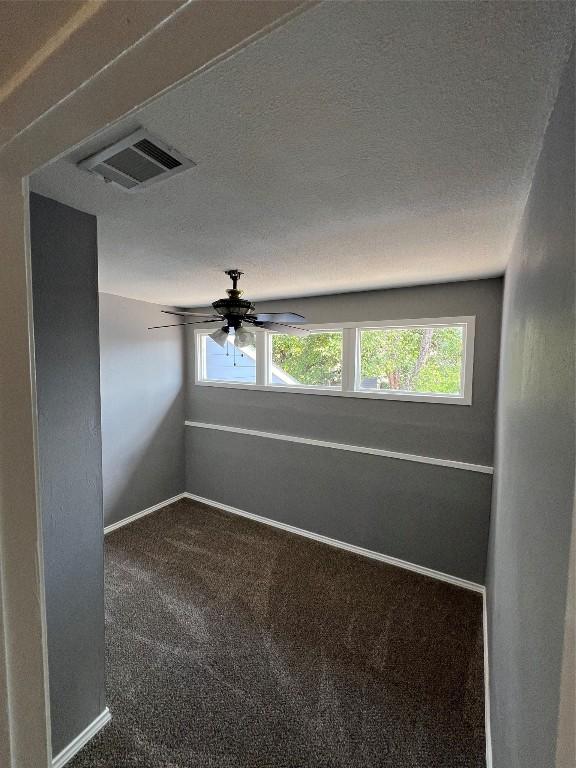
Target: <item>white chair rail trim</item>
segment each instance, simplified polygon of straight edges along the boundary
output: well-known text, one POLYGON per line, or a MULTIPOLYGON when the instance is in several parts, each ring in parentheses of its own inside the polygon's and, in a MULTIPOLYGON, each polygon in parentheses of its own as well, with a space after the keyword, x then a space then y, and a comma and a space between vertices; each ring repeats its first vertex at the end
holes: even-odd
POLYGON ((440 458, 430 457, 392 451, 384 449, 340 443, 309 438, 217 424, 185 420, 185 425, 190 427, 227 432, 269 439, 291 442, 332 449, 379 456, 389 458, 476 472, 491 475, 494 471, 492 466, 482 465, 440 458))

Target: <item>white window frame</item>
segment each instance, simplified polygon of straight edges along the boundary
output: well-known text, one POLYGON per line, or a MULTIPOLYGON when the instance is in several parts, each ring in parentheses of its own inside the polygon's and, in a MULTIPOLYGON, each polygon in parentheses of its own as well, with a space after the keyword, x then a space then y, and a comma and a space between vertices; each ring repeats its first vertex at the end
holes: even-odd
POLYGON ((327 333, 342 332, 342 383, 341 388, 330 387, 325 385, 289 385, 274 384, 270 381, 273 375, 272 366, 272 339, 274 335, 282 335, 281 331, 276 334, 270 331, 265 331, 264 356, 264 360, 265 374, 263 380, 266 386, 275 391, 302 391, 303 389, 307 392, 319 392, 323 394, 341 394, 345 391, 344 386, 344 347, 345 331, 342 325, 320 326, 315 326, 307 324, 306 329, 314 333, 327 333))
MULTIPOLYGON (((205 365, 203 345, 203 339, 207 338, 210 334, 214 332, 214 328, 208 329, 199 328, 201 329, 194 329, 195 357, 195 383, 201 385, 207 385, 228 386, 235 385, 242 388, 249 387, 255 387, 257 382, 261 380, 261 372, 259 362, 261 356, 258 347, 258 333, 256 339, 255 382, 231 382, 223 380, 205 380, 205 365)), ((246 349, 236 349, 236 354, 247 353, 246 349)), ((230 343, 231 339, 227 339, 227 343, 230 343)))
POLYGON ((272 331, 256 330, 256 383, 232 382, 215 380, 209 381, 204 379, 201 339, 213 332, 213 328, 203 327, 194 329, 195 375, 195 385, 202 386, 246 389, 261 391, 373 399, 464 405, 472 405, 472 397, 475 327, 475 316, 428 318, 319 324, 308 324, 301 326, 312 331, 330 331, 343 330, 342 351, 342 389, 335 388, 270 384, 271 348, 272 331), (361 389, 360 384, 360 330, 399 329, 414 327, 441 327, 462 325, 463 333, 462 368, 461 374, 463 385, 460 395, 432 394, 421 394, 410 392, 361 389))

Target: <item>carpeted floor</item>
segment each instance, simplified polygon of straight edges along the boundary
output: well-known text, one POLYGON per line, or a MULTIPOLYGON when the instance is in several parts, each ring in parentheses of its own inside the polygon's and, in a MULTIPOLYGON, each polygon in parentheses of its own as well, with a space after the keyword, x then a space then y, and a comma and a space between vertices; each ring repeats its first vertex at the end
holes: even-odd
POLYGON ((395 768, 484 768, 482 609, 480 595, 233 516, 185 499, 111 534, 106 539, 107 698, 113 721, 68 765, 72 768, 395 768))

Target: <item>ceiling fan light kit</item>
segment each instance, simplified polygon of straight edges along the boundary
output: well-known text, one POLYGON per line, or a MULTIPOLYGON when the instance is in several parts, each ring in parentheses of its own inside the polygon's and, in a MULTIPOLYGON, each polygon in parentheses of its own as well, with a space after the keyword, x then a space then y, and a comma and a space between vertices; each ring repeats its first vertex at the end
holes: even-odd
POLYGON ((225 346, 228 340, 229 334, 229 330, 227 327, 225 328, 218 329, 210 335, 210 338, 221 347, 225 346))
POLYGON ((203 325, 209 323, 223 322, 222 327, 210 335, 211 339, 222 347, 226 346, 231 330, 234 334, 234 347, 241 348, 255 344, 255 334, 250 330, 245 325, 297 336, 305 336, 310 332, 305 329, 295 326, 306 322, 305 318, 301 315, 293 313, 255 313, 255 303, 242 298, 242 292, 238 287, 238 282, 243 272, 237 269, 231 269, 224 272, 232 280, 232 288, 227 289, 227 298, 218 299, 212 303, 214 314, 203 313, 186 310, 161 310, 166 314, 175 315, 185 319, 189 317, 204 318, 192 321, 152 327, 148 330, 187 325, 203 325))
POLYGON ((253 346, 255 342, 255 338, 254 333, 252 333, 244 327, 241 327, 235 331, 235 337, 234 342, 235 346, 239 348, 243 348, 249 346, 253 346))

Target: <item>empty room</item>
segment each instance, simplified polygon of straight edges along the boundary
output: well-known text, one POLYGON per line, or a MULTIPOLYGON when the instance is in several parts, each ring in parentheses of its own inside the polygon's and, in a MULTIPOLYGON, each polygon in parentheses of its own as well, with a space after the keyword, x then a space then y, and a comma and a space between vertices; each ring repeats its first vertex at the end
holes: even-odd
POLYGON ((201 0, 1 1, 0 182, 5 266, 0 295, 4 328, 0 389, 0 765, 11 768, 572 768, 576 761, 574 567, 575 455, 574 2, 201 0))

